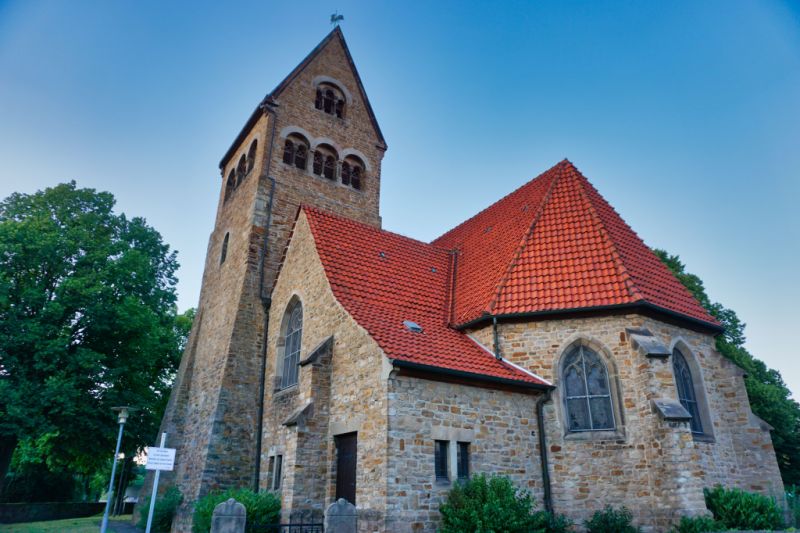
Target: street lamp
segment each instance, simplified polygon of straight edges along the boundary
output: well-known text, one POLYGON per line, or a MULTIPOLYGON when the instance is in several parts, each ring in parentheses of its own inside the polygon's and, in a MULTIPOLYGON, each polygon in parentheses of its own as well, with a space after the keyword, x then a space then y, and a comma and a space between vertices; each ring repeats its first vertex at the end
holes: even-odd
POLYGON ((106 533, 110 507, 113 497, 113 487, 118 456, 122 438, 124 425, 128 418, 130 412, 134 410, 133 408, 126 406, 120 406, 118 407, 113 407, 112 410, 118 412, 118 417, 119 429, 115 452, 113 461, 111 477, 107 497, 107 502, 100 529, 101 533, 106 533))

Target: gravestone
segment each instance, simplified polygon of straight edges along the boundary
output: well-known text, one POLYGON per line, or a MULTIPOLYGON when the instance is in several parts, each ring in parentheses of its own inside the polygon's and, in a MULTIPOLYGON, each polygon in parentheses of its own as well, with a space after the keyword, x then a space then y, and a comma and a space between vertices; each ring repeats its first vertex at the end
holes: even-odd
POLYGON ((217 505, 213 511, 211 528, 210 533, 244 533, 246 524, 246 510, 244 505, 231 498, 217 505))
POLYGON ((356 533, 357 521, 356 507, 343 498, 341 498, 328 507, 325 513, 324 524, 324 529, 325 533, 356 533))

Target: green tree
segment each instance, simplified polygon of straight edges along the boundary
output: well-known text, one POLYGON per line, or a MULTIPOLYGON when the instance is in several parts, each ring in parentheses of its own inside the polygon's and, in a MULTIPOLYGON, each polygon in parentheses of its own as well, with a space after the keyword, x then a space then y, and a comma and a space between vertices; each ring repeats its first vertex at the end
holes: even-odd
POLYGON ((655 253, 708 311, 714 317, 724 326, 725 332, 716 338, 716 347, 719 352, 746 371, 745 383, 753 412, 774 428, 771 434, 783 480, 786 485, 795 485, 800 483, 800 405, 791 398, 791 392, 785 384, 779 372, 766 366, 764 362, 756 358, 744 347, 745 337, 745 325, 733 310, 711 301, 706 292, 702 280, 696 275, 686 272, 685 266, 677 255, 671 255, 663 250, 655 249, 655 253))
POLYGON ((14 193, 0 203, 0 480, 6 473, 14 450, 16 463, 43 463, 52 471, 64 470, 89 476, 105 465, 116 440, 116 417, 110 407, 124 404, 136 408, 126 426, 123 450, 131 455, 154 437, 180 356, 188 316, 177 318, 175 288, 176 254, 142 218, 129 218, 113 211, 115 201, 111 193, 79 188, 72 182, 30 194, 14 193))

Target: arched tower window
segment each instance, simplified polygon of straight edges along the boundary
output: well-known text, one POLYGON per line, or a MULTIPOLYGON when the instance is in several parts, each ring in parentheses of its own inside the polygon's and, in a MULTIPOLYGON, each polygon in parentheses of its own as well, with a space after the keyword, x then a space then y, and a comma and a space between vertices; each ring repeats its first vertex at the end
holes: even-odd
POLYGON ((285 164, 290 165, 302 170, 306 170, 309 148, 309 143, 303 136, 293 133, 287 137, 284 147, 283 160, 285 164))
POLYGON ((320 144, 316 149, 314 153, 313 173, 331 180, 336 179, 336 168, 338 157, 338 155, 332 147, 326 144, 320 144))
POLYGON ((294 300, 287 308, 284 317, 284 323, 282 329, 283 358, 282 356, 280 387, 285 388, 295 385, 298 381, 299 367, 299 360, 301 347, 303 314, 302 313, 302 306, 299 300, 294 300))
POLYGON ((242 182, 247 173, 247 165, 246 156, 243 154, 240 158, 237 167, 237 186, 242 182))
POLYGON ((699 434, 703 434, 703 427, 698 400, 695 391, 695 385, 691 371, 686 359, 680 350, 675 348, 673 352, 673 368, 679 401, 692 417, 690 425, 692 433, 699 434))
POLYGON ((315 108, 323 111, 328 114, 333 115, 339 118, 344 118, 345 110, 345 99, 344 95, 340 89, 332 84, 324 83, 318 86, 316 90, 315 104, 315 108))
POLYGON ((253 169, 255 165, 257 146, 258 142, 255 138, 252 143, 248 152, 247 161, 247 173, 249 174, 253 169))
POLYGON ((223 239, 220 256, 220 265, 224 263, 226 259, 229 241, 229 233, 226 233, 223 239))
POLYGON ((341 179, 343 184, 350 186, 357 190, 362 188, 364 173, 364 163, 357 157, 349 154, 342 163, 341 179))
POLYGON ((236 184, 235 173, 233 169, 232 169, 229 174, 225 187, 224 202, 225 202, 229 199, 235 188, 236 184))
POLYGON ((575 432, 609 430, 614 430, 616 426, 612 398, 612 393, 607 368, 601 357, 594 351, 586 346, 578 345, 571 349, 563 359, 561 373, 564 385, 565 405, 568 431, 575 432))

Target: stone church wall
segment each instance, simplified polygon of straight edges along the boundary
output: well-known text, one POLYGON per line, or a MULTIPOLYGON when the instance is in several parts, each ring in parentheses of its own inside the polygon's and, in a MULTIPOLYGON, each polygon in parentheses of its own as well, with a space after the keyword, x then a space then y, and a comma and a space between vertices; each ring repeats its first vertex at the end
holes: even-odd
MULTIPOLYGON (((605 505, 627 506, 633 511, 636 521, 650 529, 661 530, 681 516, 707 513, 701 489, 717 484, 765 493, 782 501, 782 485, 769 434, 762 422, 750 412, 741 370, 714 350, 714 337, 634 314, 587 318, 575 318, 499 324, 501 355, 553 382, 558 387, 545 411, 555 512, 565 513, 579 523, 605 505), (583 341, 605 358, 615 393, 617 430, 613 432, 566 433, 558 367, 560 357, 575 341, 583 341), (699 368, 712 425, 710 436, 693 437, 687 422, 667 422, 653 408, 651 400, 663 398, 678 400, 670 358, 646 357, 632 346, 629 328, 646 328, 671 350, 677 344, 688 358, 694 358, 699 368)), ((491 326, 473 332, 474 336, 485 343, 491 339, 491 326)))
MULTIPOLYGON (((299 386, 279 391, 268 385, 265 402, 262 464, 269 464, 269 455, 283 454, 284 474, 280 491, 285 519, 304 516, 320 517, 323 509, 334 501, 336 473, 335 436, 356 431, 358 435, 357 483, 356 504, 359 509, 359 525, 366 532, 382 527, 386 493, 386 381, 381 378, 385 357, 378 346, 344 309, 334 297, 317 254, 306 218, 300 214, 280 277, 273 293, 268 347, 267 384, 275 383, 277 355, 281 324, 285 310, 293 298, 299 298, 303 306, 303 327, 300 360, 306 359, 317 346, 333 334, 332 354, 300 367, 299 386), (311 413, 300 423, 288 427, 283 423, 309 403, 314 403, 311 413)), ((268 489, 267 468, 263 467, 260 484, 263 489, 268 489)))
POLYGON ((388 459, 387 530, 395 533, 418 532, 435 532, 440 522, 438 507, 455 482, 456 443, 470 442, 470 473, 508 475, 516 485, 532 492, 537 500, 541 500, 542 480, 538 447, 535 406, 539 393, 522 393, 394 375, 389 381, 389 423, 387 453, 388 459), (436 481, 434 466, 434 440, 450 440, 450 482, 436 481))

